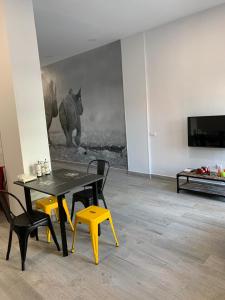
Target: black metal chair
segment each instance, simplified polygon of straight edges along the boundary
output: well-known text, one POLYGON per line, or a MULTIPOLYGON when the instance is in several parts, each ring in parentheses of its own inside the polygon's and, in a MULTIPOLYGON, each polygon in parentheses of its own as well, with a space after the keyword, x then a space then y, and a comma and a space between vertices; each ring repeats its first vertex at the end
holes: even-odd
MULTIPOLYGON (((88 175, 90 172, 90 168, 95 166, 98 175, 103 175, 104 177, 105 178, 97 182, 97 187, 98 199, 103 201, 104 205, 104 206, 107 210, 107 205, 104 196, 103 191, 107 178, 110 166, 109 162, 105 160, 95 159, 97 160, 92 160, 88 165, 87 171, 88 175)), ((75 202, 81 202, 84 206, 85 208, 91 205, 92 204, 93 196, 93 191, 91 187, 90 189, 90 185, 84 186, 84 190, 77 192, 73 194, 72 202, 71 217, 71 221, 73 218, 75 207, 75 202)))
POLYGON ((9 239, 8 244, 8 248, 6 256, 6 260, 8 260, 10 254, 12 239, 12 235, 13 231, 18 235, 21 257, 22 271, 26 270, 25 269, 25 263, 27 250, 27 246, 28 238, 31 232, 34 232, 38 241, 38 227, 43 226, 48 226, 50 230, 52 236, 58 250, 60 252, 60 248, 53 228, 50 217, 46 214, 40 211, 33 210, 32 214, 28 214, 21 202, 16 196, 8 192, 4 191, 0 191, 0 205, 6 217, 6 218, 10 225, 9 239), (16 200, 24 212, 16 217, 10 209, 10 205, 8 201, 8 197, 11 197, 11 201, 16 200))

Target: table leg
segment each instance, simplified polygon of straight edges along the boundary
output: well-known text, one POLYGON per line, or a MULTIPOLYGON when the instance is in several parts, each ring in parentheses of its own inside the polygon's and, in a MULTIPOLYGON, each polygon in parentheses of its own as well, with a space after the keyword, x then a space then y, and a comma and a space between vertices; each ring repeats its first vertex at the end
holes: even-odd
POLYGON ((64 197, 64 195, 61 195, 57 197, 58 202, 59 214, 60 223, 61 235, 62 242, 63 256, 68 256, 67 240, 66 233, 65 223, 66 221, 66 215, 63 206, 62 201, 64 197))
MULTIPOLYGON (((94 182, 92 185, 93 191, 93 203, 95 206, 99 206, 98 199, 97 183, 98 182, 94 182)), ((101 229, 99 224, 98 226, 98 234, 100 237, 101 233, 101 229)))
MULTIPOLYGON (((33 211, 32 206, 31 196, 30 189, 26 187, 24 187, 25 200, 26 204, 27 211, 29 215, 31 215, 33 211)), ((33 237, 38 236, 38 229, 35 229, 35 231, 33 231, 30 233, 30 237, 33 237)))
POLYGON ((32 214, 33 209, 32 208, 32 203, 31 198, 30 189, 26 187, 24 187, 24 192, 25 196, 26 206, 28 214, 32 214))

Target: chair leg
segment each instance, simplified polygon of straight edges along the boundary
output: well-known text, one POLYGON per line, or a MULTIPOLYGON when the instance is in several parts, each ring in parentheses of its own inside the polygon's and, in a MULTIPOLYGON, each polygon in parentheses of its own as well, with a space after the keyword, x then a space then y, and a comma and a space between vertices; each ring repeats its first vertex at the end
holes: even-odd
POLYGON ((71 215, 71 220, 73 220, 73 218, 75 207, 75 199, 73 196, 72 202, 71 215))
POLYGON ((107 210, 108 208, 103 194, 101 194, 100 199, 102 199, 104 204, 104 206, 107 210))
POLYGON ((55 211, 56 218, 59 223, 59 210, 60 209, 56 208, 55 211))
MULTIPOLYGON (((51 241, 51 233, 48 227, 46 229, 47 242, 50 243, 51 241)), ((46 208, 44 212, 49 215, 49 219, 51 216, 51 210, 48 208, 46 208)))
POLYGON ((98 225, 94 224, 91 224, 90 227, 90 232, 92 244, 93 251, 95 263, 97 266, 99 262, 98 249, 98 225))
POLYGON ((71 252, 74 253, 75 251, 75 244, 76 234, 77 224, 78 222, 76 218, 75 219, 74 225, 73 228, 74 226, 73 234, 72 243, 72 247, 71 252))
POLYGON ((8 243, 8 247, 6 256, 6 260, 9 260, 10 251, 11 251, 12 238, 12 234, 13 232, 11 228, 10 227, 9 238, 8 243))
POLYGON ((36 240, 37 241, 39 241, 38 232, 38 228, 36 228, 34 232, 35 232, 36 240))
POLYGON ((21 258, 21 263, 22 271, 26 270, 25 269, 25 263, 27 250, 27 246, 29 234, 28 232, 21 231, 23 232, 17 233, 19 241, 20 250, 21 258))
POLYGON ((66 200, 64 198, 63 202, 63 206, 67 217, 67 219, 70 224, 72 231, 74 231, 74 229, 70 216, 69 211, 66 200))
POLYGON ((111 214, 110 214, 109 218, 109 222, 111 227, 114 238, 116 242, 116 247, 119 247, 119 244, 115 231, 112 219, 111 214))
POLYGON ((85 208, 90 207, 88 206, 93 205, 93 203, 90 204, 90 199, 86 199, 82 201, 83 204, 85 208))
POLYGON ((50 216, 48 222, 48 227, 53 239, 58 250, 59 251, 60 251, 60 247, 57 240, 53 226, 51 221, 50 216))

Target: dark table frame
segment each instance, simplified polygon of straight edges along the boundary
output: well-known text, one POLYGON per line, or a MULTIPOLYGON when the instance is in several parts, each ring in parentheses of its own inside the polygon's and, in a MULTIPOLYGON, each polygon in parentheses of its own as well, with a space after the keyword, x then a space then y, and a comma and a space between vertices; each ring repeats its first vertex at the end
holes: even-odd
POLYGON ((212 175, 201 174, 197 174, 193 171, 194 172, 188 172, 182 171, 176 175, 177 183, 177 192, 178 194, 181 190, 188 191, 210 195, 225 197, 225 178, 223 177, 216 176, 212 175), (180 179, 182 179, 182 178, 187 180, 184 182, 180 183, 180 179))
MULTIPOLYGON (((75 180, 80 178, 76 178, 74 179, 74 183, 73 185, 73 180, 70 181, 70 188, 65 189, 61 193, 60 191, 56 193, 50 192, 41 188, 36 188, 32 187, 32 182, 23 183, 18 181, 15 181, 14 183, 23 187, 25 196, 26 205, 28 213, 32 214, 33 209, 32 206, 31 195, 30 191, 33 190, 51 195, 57 197, 59 211, 60 225, 62 242, 63 256, 68 256, 68 252, 66 232, 65 223, 67 219, 63 206, 62 201, 64 197, 65 199, 65 194, 69 193, 73 188, 81 187, 85 185, 89 185, 92 186, 93 192, 93 204, 97 206, 98 206, 97 182, 103 179, 105 177, 103 176, 92 174, 86 174, 87 179, 85 182, 85 173, 84 173, 74 170, 61 169, 62 171, 64 170, 68 172, 76 172, 82 174, 83 178, 83 182, 82 185, 78 184, 76 184, 75 180)), ((46 175, 46 179, 49 176, 53 177, 51 175, 46 175)), ((99 227, 99 236, 100 234, 100 225, 99 227)), ((53 172, 53 176, 54 174, 54 170, 53 172)))

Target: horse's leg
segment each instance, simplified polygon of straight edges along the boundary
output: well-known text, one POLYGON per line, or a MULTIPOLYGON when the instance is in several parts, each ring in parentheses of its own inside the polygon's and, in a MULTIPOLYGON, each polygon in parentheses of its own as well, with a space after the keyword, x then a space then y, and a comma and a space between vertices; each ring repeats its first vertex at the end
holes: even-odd
POLYGON ((78 147, 80 145, 81 133, 81 125, 80 118, 78 122, 77 121, 78 125, 77 123, 77 129, 76 127, 77 131, 76 136, 75 138, 75 141, 78 147))
POLYGON ((48 132, 48 142, 51 147, 52 144, 52 140, 51 142, 49 131, 48 132))
POLYGON ((72 147, 73 146, 72 137, 72 132, 73 131, 69 130, 66 132, 67 146, 68 147, 72 147))
POLYGON ((61 125, 62 128, 65 135, 66 141, 67 148, 68 147, 70 147, 72 143, 72 139, 70 133, 69 126, 67 118, 65 109, 63 104, 62 102, 59 108, 59 117, 61 125))

